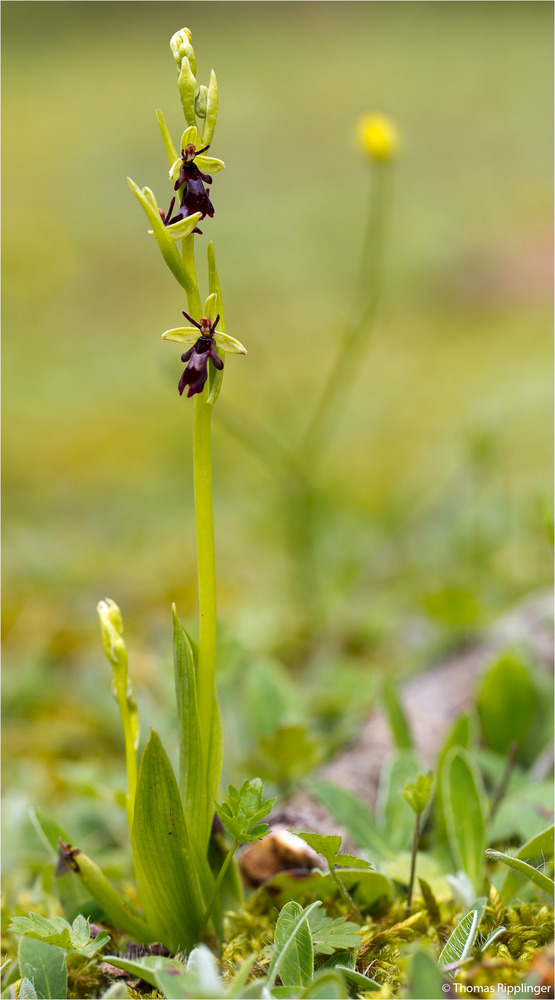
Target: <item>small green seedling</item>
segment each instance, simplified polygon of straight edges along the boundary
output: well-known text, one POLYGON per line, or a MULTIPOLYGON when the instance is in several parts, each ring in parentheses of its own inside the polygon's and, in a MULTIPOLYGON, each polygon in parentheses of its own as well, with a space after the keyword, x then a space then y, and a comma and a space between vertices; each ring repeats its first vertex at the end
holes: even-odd
POLYGON ((425 774, 419 774, 414 782, 408 780, 402 793, 404 797, 415 813, 415 821, 412 845, 411 866, 406 909, 410 911, 414 884, 418 846, 420 835, 420 828, 421 816, 427 806, 431 796, 434 779, 433 772, 429 771, 425 774))

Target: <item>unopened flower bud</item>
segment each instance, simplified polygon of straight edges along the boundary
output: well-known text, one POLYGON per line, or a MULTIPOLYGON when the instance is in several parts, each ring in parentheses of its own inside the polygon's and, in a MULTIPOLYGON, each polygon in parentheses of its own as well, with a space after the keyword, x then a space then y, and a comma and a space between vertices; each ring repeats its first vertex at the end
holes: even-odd
POLYGON ((181 64, 178 80, 178 87, 185 119, 188 125, 192 126, 196 124, 195 113, 195 107, 196 97, 199 91, 199 86, 197 82, 189 58, 184 58, 181 64))
POLYGON ((383 161, 390 160, 396 156, 399 146, 399 135, 398 130, 394 122, 383 114, 364 115, 357 124, 357 135, 360 146, 366 154, 375 159, 383 161))
POLYGON ((207 106, 208 87, 201 84, 195 98, 195 109, 196 113, 199 118, 206 118, 207 106))
POLYGON ((126 677, 128 665, 126 647, 122 637, 123 627, 120 609, 113 601, 107 599, 98 603, 97 610, 100 621, 102 640, 105 653, 114 670, 115 681, 120 677, 126 677))
POLYGON ((196 73, 196 61, 192 44, 192 33, 189 28, 184 27, 173 35, 170 41, 170 47, 175 60, 179 69, 181 69, 182 62, 185 57, 189 60, 193 74, 196 73))

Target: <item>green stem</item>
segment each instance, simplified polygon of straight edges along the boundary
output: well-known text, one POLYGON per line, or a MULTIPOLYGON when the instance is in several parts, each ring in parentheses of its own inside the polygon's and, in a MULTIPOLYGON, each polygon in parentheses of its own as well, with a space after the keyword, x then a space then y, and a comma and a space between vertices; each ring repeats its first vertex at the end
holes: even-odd
POLYGON ((330 867, 329 871, 342 897, 352 914, 355 920, 359 925, 363 925, 363 918, 358 908, 348 891, 342 883, 337 873, 333 867, 330 867))
POLYGON ((124 737, 128 791, 126 797, 126 808, 129 830, 131 835, 134 816, 134 807, 137 783, 137 753, 132 721, 127 696, 127 681, 123 684, 117 683, 117 697, 124 737))
POLYGON ((239 845, 239 841, 235 839, 224 860, 214 884, 214 888, 203 919, 199 934, 199 940, 202 940, 205 933, 212 910, 220 889, 224 878, 236 850, 239 845))
POLYGON ((420 822, 421 816, 418 812, 415 817, 415 822, 412 845, 411 866, 408 890, 407 899, 407 910, 410 911, 415 877, 417 853, 420 834, 420 822))
POLYGON ((346 384, 352 383, 354 366, 359 362, 368 343, 370 330, 381 294, 384 251, 391 196, 392 169, 390 163, 376 163, 371 172, 366 231, 363 241, 359 274, 355 289, 355 308, 351 319, 345 327, 337 348, 336 355, 318 398, 302 444, 302 452, 313 470, 322 460, 326 444, 330 439, 339 404, 344 394, 346 384))
POLYGON ((217 631, 215 554, 213 516, 211 446, 211 418, 212 408, 206 405, 206 389, 194 398, 193 452, 193 468, 199 602, 199 641, 197 675, 197 695, 199 716, 206 763, 209 748, 215 676, 216 642, 217 631))

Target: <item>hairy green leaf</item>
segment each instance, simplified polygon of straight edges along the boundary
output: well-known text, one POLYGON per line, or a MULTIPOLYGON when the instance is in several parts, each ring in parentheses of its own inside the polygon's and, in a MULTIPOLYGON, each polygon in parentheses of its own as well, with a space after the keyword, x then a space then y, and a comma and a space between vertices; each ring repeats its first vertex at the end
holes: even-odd
POLYGON ((456 963, 468 956, 475 942, 478 929, 484 910, 484 903, 483 901, 466 912, 458 922, 443 948, 438 959, 438 964, 440 968, 456 963))
POLYGON ((535 884, 539 888, 553 898, 555 898, 555 884, 554 880, 537 869, 518 858, 493 850, 486 850, 486 855, 493 860, 501 862, 509 867, 519 874, 535 884))
POLYGON ((322 904, 319 900, 304 908, 294 901, 285 904, 279 915, 274 934, 274 955, 266 977, 266 984, 270 990, 279 974, 284 985, 296 986, 305 984, 311 979, 313 968, 313 951, 312 940, 306 923, 311 912, 322 904))
MULTIPOLYGON (((554 835, 555 827, 552 825, 522 846, 514 857, 527 862, 535 867, 544 862, 552 859, 554 855, 554 835)), ((513 869, 508 872, 500 891, 501 898, 504 903, 508 903, 517 894, 522 883, 521 875, 513 869)))

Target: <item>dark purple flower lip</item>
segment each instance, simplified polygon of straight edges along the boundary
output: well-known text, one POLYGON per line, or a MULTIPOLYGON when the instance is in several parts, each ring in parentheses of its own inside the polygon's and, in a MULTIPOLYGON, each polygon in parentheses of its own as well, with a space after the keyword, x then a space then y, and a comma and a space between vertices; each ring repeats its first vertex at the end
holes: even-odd
POLYGON ((208 361, 210 360, 216 369, 222 370, 224 366, 223 360, 219 357, 214 339, 215 330, 220 318, 218 314, 213 322, 207 317, 202 317, 200 323, 195 320, 187 313, 183 311, 183 315, 199 330, 201 334, 193 346, 181 355, 181 361, 188 364, 181 376, 178 386, 179 395, 182 395, 186 386, 188 386, 187 398, 197 393, 201 393, 208 377, 208 361))

